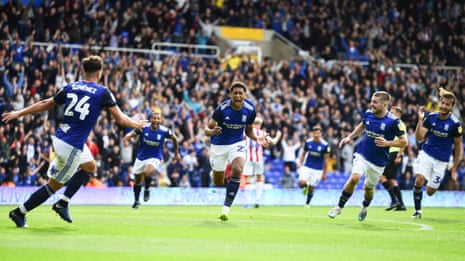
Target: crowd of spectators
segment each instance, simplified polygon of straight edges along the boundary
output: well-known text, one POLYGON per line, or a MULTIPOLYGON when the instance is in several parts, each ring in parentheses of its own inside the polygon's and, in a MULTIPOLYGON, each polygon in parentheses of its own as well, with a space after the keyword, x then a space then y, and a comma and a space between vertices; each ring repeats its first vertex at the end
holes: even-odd
MULTIPOLYGON (((122 110, 133 117, 146 117, 154 105, 162 108, 165 119, 163 124, 172 128, 182 141, 180 148, 183 162, 173 164, 170 143, 166 145, 165 163, 159 171, 154 186, 209 186, 208 141, 203 132, 208 117, 216 106, 227 97, 227 88, 235 78, 246 82, 250 89, 250 96, 264 120, 264 127, 270 131, 283 130, 283 144, 301 144, 314 124, 319 124, 324 128, 325 138, 332 146, 331 171, 347 171, 353 149, 338 150, 337 143, 358 123, 373 91, 386 90, 393 96, 393 103, 404 109, 403 119, 408 129, 409 145, 402 177, 410 176, 404 183, 411 184, 411 164, 418 150, 414 134, 417 105, 425 105, 432 110, 436 107, 439 85, 453 91, 458 97, 455 113, 463 119, 465 115, 465 85, 463 67, 448 69, 444 66, 465 66, 464 5, 447 1, 321 1, 309 0, 277 1, 273 0, 255 1, 248 0, 236 1, 155 1, 77 0, 73 1, 45 1, 40 6, 13 1, 0 6, 0 111, 17 110, 53 94, 68 83, 79 79, 80 60, 93 52, 104 57, 105 65, 102 83, 113 91, 122 110), (237 68, 230 66, 224 56, 213 59, 192 58, 187 50, 175 55, 158 57, 125 52, 92 50, 91 45, 150 49, 155 42, 215 44, 214 24, 274 29, 318 59, 310 61, 273 61, 266 59, 260 64, 243 53, 237 68), (82 43, 82 48, 68 49, 58 44, 82 43), (34 42, 51 42, 59 45, 46 47, 35 45, 34 42), (410 64, 401 68, 395 63, 410 64), (364 66, 356 61, 368 62, 364 66)), ((54 153, 49 140, 60 122, 62 110, 58 108, 47 113, 24 117, 20 122, 0 125, 0 184, 11 186, 38 185, 44 182, 48 165, 54 153)), ((138 143, 126 143, 121 140, 126 130, 117 126, 104 111, 87 143, 99 163, 98 171, 88 184, 92 186, 131 186, 133 177, 132 166, 138 143)), ((283 147, 279 145, 266 150, 268 160, 283 157, 283 147)), ((459 181, 464 190, 465 161, 459 168, 459 181)))

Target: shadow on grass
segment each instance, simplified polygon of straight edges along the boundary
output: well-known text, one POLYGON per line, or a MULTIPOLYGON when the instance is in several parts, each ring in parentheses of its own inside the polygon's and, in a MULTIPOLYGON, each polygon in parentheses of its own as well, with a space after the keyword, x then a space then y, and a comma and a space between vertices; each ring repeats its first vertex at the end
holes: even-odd
POLYGON ((359 230, 357 231, 363 230, 376 232, 391 231, 397 231, 402 229, 404 229, 400 227, 395 225, 389 226, 385 224, 387 223, 383 223, 375 222, 377 223, 363 222, 359 222, 355 223, 355 222, 350 224, 344 223, 346 224, 334 224, 337 226, 349 229, 359 230))
POLYGON ((24 228, 20 228, 16 227, 13 223, 11 226, 7 225, 4 226, 4 229, 10 231, 10 232, 17 231, 32 234, 50 235, 65 234, 71 232, 75 233, 74 232, 77 230, 73 228, 68 226, 47 226, 46 224, 41 226, 40 224, 37 226, 31 226, 24 228))
POLYGON ((212 219, 214 220, 206 220, 202 222, 200 222, 195 226, 200 227, 212 229, 221 228, 237 228, 238 226, 238 225, 234 223, 235 222, 230 220, 225 222, 218 220, 212 219))
POLYGON ((465 219, 447 219, 429 218, 424 218, 420 220, 423 221, 432 222, 436 223, 445 224, 454 224, 461 225, 459 224, 465 225, 465 219))

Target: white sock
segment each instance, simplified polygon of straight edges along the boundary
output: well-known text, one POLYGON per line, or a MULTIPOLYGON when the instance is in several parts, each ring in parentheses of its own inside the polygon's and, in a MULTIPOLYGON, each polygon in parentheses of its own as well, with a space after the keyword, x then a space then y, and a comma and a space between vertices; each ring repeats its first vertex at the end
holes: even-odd
POLYGON ((251 195, 253 190, 255 186, 252 184, 246 184, 245 186, 245 190, 246 204, 250 204, 251 200, 251 195))
POLYGON ((222 214, 229 215, 230 207, 226 206, 223 206, 222 210, 222 214))
POLYGON ((256 199, 257 205, 261 200, 261 199, 263 192, 264 182, 262 181, 260 181, 256 183, 256 199))
POLYGON ((19 209, 22 214, 26 214, 27 212, 26 208, 25 208, 24 204, 21 204, 19 207, 19 209))

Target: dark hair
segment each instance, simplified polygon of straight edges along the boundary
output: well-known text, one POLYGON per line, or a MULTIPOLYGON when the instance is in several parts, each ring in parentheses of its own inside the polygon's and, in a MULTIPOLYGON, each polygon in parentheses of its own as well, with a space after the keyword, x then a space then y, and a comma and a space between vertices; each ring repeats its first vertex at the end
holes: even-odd
POLYGON ((86 74, 87 73, 91 73, 89 74, 95 73, 99 71, 103 68, 103 64, 102 59, 100 56, 92 55, 83 59, 83 68, 86 74))
POLYGON ((241 88, 245 91, 243 92, 247 92, 247 86, 242 82, 238 81, 234 81, 231 85, 230 90, 231 91, 235 88, 241 88))

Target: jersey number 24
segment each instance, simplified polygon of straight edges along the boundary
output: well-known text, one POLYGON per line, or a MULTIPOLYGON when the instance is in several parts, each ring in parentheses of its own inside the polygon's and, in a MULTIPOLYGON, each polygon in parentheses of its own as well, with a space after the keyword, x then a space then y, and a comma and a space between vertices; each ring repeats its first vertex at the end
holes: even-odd
POLYGON ((78 95, 77 95, 73 93, 68 93, 66 97, 72 100, 69 103, 66 107, 64 113, 65 116, 73 117, 75 113, 79 113, 79 118, 80 120, 84 120, 89 113, 89 108, 90 104, 87 102, 90 98, 91 97, 85 96, 80 99, 79 99, 78 95))

